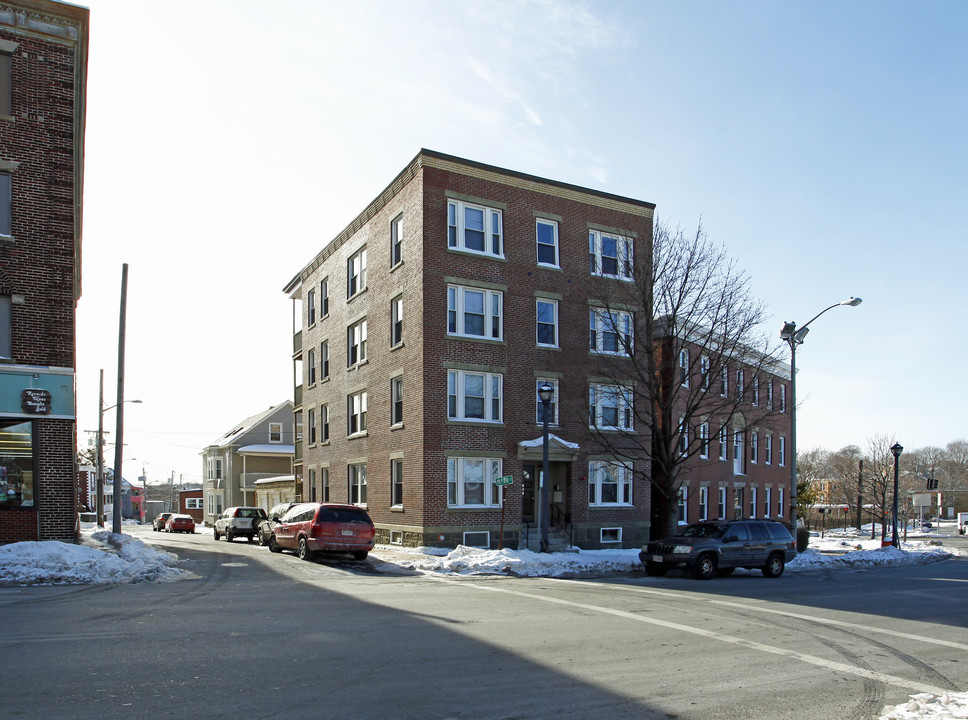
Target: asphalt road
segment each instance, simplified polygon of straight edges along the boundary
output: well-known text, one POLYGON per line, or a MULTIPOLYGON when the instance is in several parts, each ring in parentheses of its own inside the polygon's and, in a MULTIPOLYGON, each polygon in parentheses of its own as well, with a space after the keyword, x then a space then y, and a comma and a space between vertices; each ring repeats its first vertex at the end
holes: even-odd
POLYGON ((436 578, 392 570, 377 559, 301 561, 289 554, 273 555, 256 544, 215 542, 210 535, 165 535, 135 530, 181 556, 198 577, 180 582, 114 586, 0 588, 2 711, 3 718, 412 718, 416 720, 570 718, 791 719, 868 719, 917 692, 968 691, 968 558, 916 567, 786 575, 775 580, 744 574, 703 582, 684 577, 649 578, 641 574, 595 579, 436 578))

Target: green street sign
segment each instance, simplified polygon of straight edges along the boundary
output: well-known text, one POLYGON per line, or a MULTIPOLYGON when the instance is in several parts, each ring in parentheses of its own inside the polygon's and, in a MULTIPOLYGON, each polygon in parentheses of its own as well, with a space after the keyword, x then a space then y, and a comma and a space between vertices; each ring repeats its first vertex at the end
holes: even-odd
POLYGON ((495 482, 496 485, 500 486, 513 484, 513 476, 503 476, 496 479, 495 482))

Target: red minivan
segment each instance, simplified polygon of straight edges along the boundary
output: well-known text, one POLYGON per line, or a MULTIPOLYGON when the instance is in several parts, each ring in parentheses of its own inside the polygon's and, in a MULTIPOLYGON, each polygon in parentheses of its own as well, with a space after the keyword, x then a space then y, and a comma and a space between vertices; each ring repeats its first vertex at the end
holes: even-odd
POLYGON ((355 505, 311 502, 298 504, 289 509, 272 531, 268 545, 270 551, 278 553, 285 549, 295 550, 300 559, 310 560, 316 552, 350 552, 356 560, 364 560, 373 548, 375 533, 374 525, 365 510, 355 505))

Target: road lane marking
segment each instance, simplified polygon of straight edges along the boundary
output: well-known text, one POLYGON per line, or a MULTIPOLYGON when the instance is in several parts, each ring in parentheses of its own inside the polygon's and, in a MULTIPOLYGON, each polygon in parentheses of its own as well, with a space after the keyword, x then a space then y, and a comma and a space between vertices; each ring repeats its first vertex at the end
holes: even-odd
POLYGON ((968 651, 968 644, 954 642, 872 626, 859 624, 769 608, 725 601, 712 600, 708 602, 713 604, 745 609, 799 619, 814 623, 848 628, 865 632, 884 634, 899 638, 937 645, 968 651))
POLYGON ((789 658, 833 671, 840 672, 891 685, 914 690, 919 693, 927 692, 937 696, 944 694, 947 690, 904 678, 874 671, 790 650, 771 646, 744 638, 729 635, 615 609, 521 591, 467 583, 461 586, 483 591, 506 594, 528 599, 605 614, 699 636, 757 651, 789 658))

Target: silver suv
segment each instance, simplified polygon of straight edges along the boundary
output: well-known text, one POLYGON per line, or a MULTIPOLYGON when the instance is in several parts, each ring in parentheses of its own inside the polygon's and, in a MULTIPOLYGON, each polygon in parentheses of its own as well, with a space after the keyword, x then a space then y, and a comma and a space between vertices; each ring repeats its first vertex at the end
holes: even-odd
POLYGON ((700 579, 708 579, 715 575, 730 575, 735 568, 760 569, 764 576, 773 578, 781 576, 786 564, 796 556, 796 542, 784 525, 775 521, 756 519, 740 519, 701 522, 688 526, 673 537, 651 542, 643 546, 639 555, 648 575, 663 576, 670 569, 683 569, 700 579))
POLYGON ((227 541, 232 542, 236 536, 244 536, 251 542, 257 535, 259 525, 266 516, 265 511, 259 507, 229 507, 215 520, 213 534, 216 541, 224 535, 227 541))

